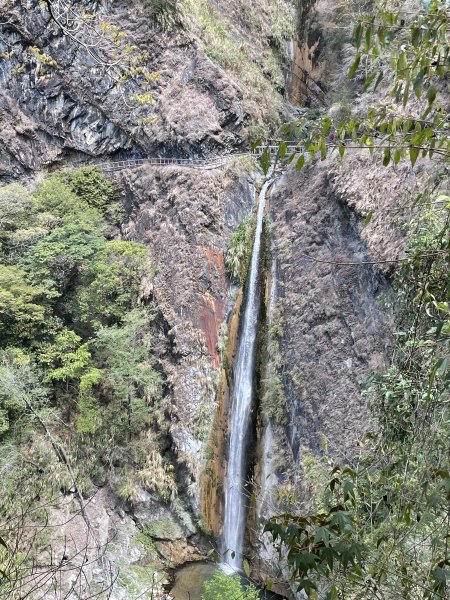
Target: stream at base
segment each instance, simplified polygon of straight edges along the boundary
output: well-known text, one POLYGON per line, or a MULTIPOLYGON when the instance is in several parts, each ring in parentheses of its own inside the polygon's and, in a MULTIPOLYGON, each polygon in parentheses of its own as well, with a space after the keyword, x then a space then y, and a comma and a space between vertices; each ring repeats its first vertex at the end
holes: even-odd
MULTIPOLYGON (((204 582, 211 578, 220 569, 219 565, 209 562, 199 562, 188 564, 178 569, 175 575, 175 583, 173 587, 170 591, 170 596, 177 600, 201 600, 204 582)), ((269 591, 258 588, 260 591, 260 596, 261 600, 283 600, 284 597, 269 591)), ((242 576, 242 581, 246 583, 246 578, 242 576)), ((222 600, 233 600, 225 598, 222 600)))

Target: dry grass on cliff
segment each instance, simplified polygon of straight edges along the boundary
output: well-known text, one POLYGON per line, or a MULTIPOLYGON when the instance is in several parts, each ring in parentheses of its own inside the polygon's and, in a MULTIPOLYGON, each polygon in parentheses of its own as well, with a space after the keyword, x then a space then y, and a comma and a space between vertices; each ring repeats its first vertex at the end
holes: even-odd
POLYGON ((284 87, 283 65, 286 61, 284 42, 293 37, 295 29, 295 12, 292 6, 284 0, 268 4, 258 0, 235 0, 215 5, 209 0, 182 0, 182 9, 187 27, 198 36, 207 55, 216 63, 230 73, 243 90, 246 111, 251 115, 253 122, 274 126, 278 124, 281 110, 281 98, 279 93, 284 87))

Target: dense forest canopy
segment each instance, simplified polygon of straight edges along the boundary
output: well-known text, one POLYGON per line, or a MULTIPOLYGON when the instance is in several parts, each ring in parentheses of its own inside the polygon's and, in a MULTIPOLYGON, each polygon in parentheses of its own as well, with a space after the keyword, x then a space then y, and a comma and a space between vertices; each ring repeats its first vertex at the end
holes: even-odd
POLYGON ((164 407, 161 402, 163 381, 152 354, 152 322, 156 315, 151 303, 141 296, 142 282, 154 276, 147 249, 141 244, 113 239, 112 233, 121 216, 116 187, 94 168, 86 167, 46 179, 33 195, 16 183, 0 189, 1 219, 1 346, 0 421, 2 476, 1 528, 2 532, 1 564, 4 577, 1 588, 1 598, 19 597, 29 586, 33 573, 41 575, 32 584, 44 589, 60 566, 47 553, 37 560, 40 547, 47 548, 48 513, 60 490, 73 490, 78 494, 80 512, 93 487, 109 480, 120 495, 128 499, 133 490, 131 477, 138 477, 142 486, 168 500, 176 489, 170 469, 159 460, 158 437, 164 435, 164 407), (30 534, 30 521, 35 523, 38 531, 30 534), (21 490, 21 500, 18 504, 17 490, 21 490))

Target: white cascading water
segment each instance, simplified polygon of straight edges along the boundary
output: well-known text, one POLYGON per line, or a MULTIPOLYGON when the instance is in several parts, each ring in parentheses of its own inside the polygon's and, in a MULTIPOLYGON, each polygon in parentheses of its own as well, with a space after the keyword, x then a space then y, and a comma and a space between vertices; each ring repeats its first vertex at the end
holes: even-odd
POLYGON ((235 365, 232 394, 227 476, 225 490, 225 510, 222 540, 222 565, 231 571, 241 570, 243 561, 243 544, 245 531, 247 502, 245 487, 247 438, 250 421, 253 391, 253 385, 255 346, 260 305, 259 280, 259 264, 263 221, 266 199, 266 192, 272 181, 268 180, 263 186, 259 195, 259 200, 256 227, 247 290, 247 295, 239 345, 235 365))

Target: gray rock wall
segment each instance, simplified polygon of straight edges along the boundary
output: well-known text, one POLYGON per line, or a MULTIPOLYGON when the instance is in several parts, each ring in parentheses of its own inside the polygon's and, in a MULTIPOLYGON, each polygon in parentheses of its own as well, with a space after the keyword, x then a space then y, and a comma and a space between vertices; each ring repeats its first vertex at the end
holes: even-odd
MULTIPOLYGON (((92 157, 135 155, 204 155, 228 152, 241 143, 238 132, 245 117, 242 105, 242 92, 226 73, 209 60, 192 37, 180 27, 164 32, 152 21, 151 14, 143 2, 136 2, 130 11, 130 2, 97 2, 97 21, 108 27, 118 27, 131 47, 129 60, 125 56, 116 67, 108 67, 108 61, 114 58, 113 34, 109 33, 94 40, 107 48, 102 55, 104 62, 96 62, 84 45, 77 43, 51 20, 44 3, 32 0, 20 1, 1 0, 0 5, 0 127, 3 133, 0 143, 0 176, 13 178, 55 163, 85 161, 92 157), (142 75, 130 76, 136 67, 145 67, 146 73, 158 75, 148 83, 142 75), (135 96, 149 94, 146 99, 138 101, 135 96)), ((87 1, 78 5, 80 9, 91 7, 87 1)), ((86 33, 80 39, 89 39, 86 33)))

